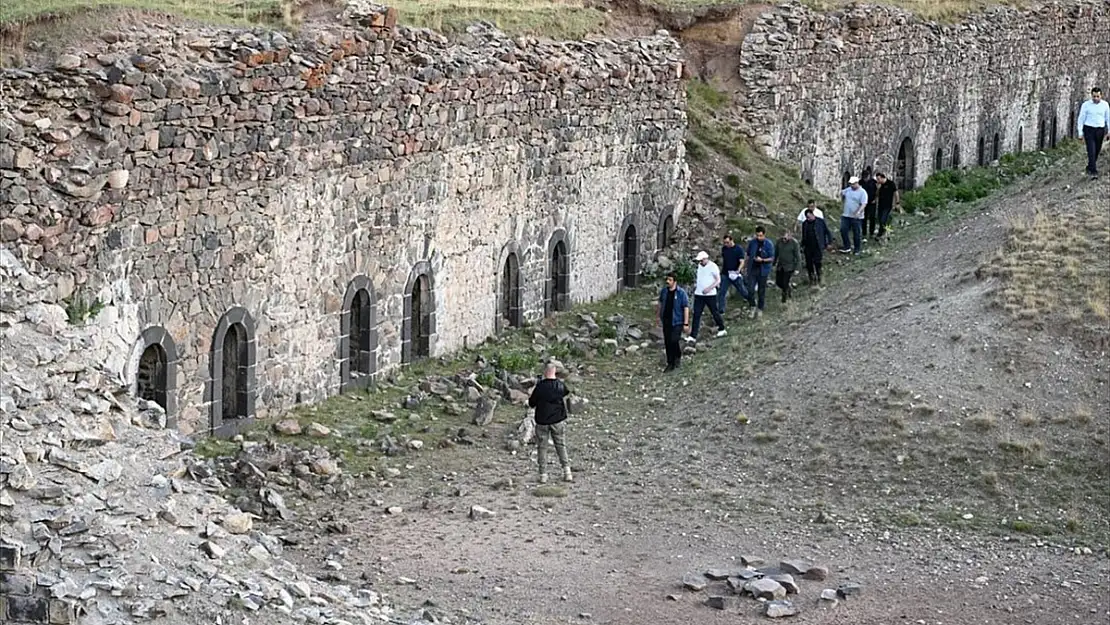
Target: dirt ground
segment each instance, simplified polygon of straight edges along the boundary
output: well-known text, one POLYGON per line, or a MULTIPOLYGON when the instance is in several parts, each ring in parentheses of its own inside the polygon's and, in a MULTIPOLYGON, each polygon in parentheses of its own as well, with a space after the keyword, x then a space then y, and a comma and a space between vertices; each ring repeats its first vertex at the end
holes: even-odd
MULTIPOLYGON (((803 290, 791 311, 772 303, 763 321, 742 320, 735 302, 727 315, 732 335, 686 361, 673 378, 660 375, 655 355, 625 356, 620 367, 595 369, 578 383, 592 402, 588 412, 569 421, 575 481, 563 490, 537 491, 533 448, 510 454, 495 430, 476 445, 390 459, 398 478, 361 485, 352 501, 311 501, 285 535, 300 542, 291 552, 306 569, 368 585, 456 622, 538 625, 579 622, 642 625, 761 622, 758 601, 731 595, 723 612, 703 605, 708 594, 725 594, 722 581, 699 593, 681 589, 683 574, 739 565, 741 556, 759 556, 771 564, 794 557, 829 567, 827 581, 802 581, 795 623, 891 624, 1097 624, 1110 620, 1110 448, 1110 397, 1106 353, 1092 353, 1059 333, 1023 330, 997 301, 1000 279, 975 276, 1006 243, 1007 225, 1039 208, 1091 211, 1105 211, 1110 185, 1059 172, 1036 175, 953 223, 935 224, 927 238, 856 261, 837 260, 831 271, 844 277, 822 292, 803 290), (847 581, 860 582, 863 592, 831 608, 819 606, 820 591, 847 581), (467 513, 474 504, 495 511, 492 518, 471 521, 467 513), (349 524, 350 533, 330 534, 322 528, 339 519, 349 524), (867 264, 858 276, 848 263, 867 264)), ((1110 280, 1106 256, 1084 268, 1110 280)), ((522 415, 500 416, 502 428, 522 415)))

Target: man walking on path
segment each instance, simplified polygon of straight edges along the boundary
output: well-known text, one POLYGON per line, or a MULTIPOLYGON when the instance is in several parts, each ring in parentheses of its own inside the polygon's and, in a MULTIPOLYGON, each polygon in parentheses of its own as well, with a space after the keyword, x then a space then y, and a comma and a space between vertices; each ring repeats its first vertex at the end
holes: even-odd
POLYGON ((688 296, 684 289, 678 286, 675 273, 669 273, 666 277, 666 285, 660 292, 656 307, 657 316, 663 333, 667 362, 666 371, 672 371, 679 366, 681 357, 680 341, 682 333, 690 324, 690 314, 688 296))
POLYGON ((775 255, 775 264, 777 268, 776 277, 776 282, 782 293, 782 303, 786 304, 792 297, 792 286, 791 281, 801 262, 800 246, 790 230, 785 230, 779 241, 775 255))
POLYGON ((797 220, 797 230, 800 232, 806 220, 806 215, 807 211, 812 211, 816 219, 824 220, 823 212, 816 204, 816 200, 810 199, 808 202, 806 207, 800 211, 797 220))
POLYGON ((817 219, 812 210, 807 209, 804 214, 805 218, 802 227, 802 239, 801 244, 805 254, 806 267, 810 283, 820 286, 822 273, 822 265, 823 251, 827 242, 831 240, 831 236, 823 219, 817 219))
POLYGON ((534 409, 534 419, 536 424, 537 458, 540 484, 546 483, 548 479, 546 471, 546 447, 549 434, 554 445, 563 473, 564 480, 570 483, 573 479, 566 449, 566 425, 567 413, 565 400, 568 394, 567 390, 563 382, 557 378, 557 365, 552 361, 545 365, 542 378, 535 386, 529 398, 528 405, 534 409))
POLYGON ((863 172, 863 175, 860 186, 866 192, 868 200, 866 206, 864 214, 864 237, 872 237, 876 236, 878 216, 877 207, 877 191, 878 185, 876 181, 872 176, 872 172, 871 167, 866 167, 863 172))
POLYGON ((885 236, 894 207, 898 199, 898 190, 895 182, 887 178, 884 173, 879 172, 876 177, 879 182, 877 191, 878 197, 878 219, 879 223, 878 238, 881 240, 885 236))
POLYGON ((775 257, 775 251, 773 243, 765 237, 765 229, 761 226, 756 229, 755 237, 748 242, 747 257, 745 261, 749 292, 751 296, 750 302, 752 306, 750 315, 752 319, 761 316, 765 307, 765 298, 767 286, 767 280, 772 268, 775 257))
POLYGON ((1110 104, 1102 98, 1101 88, 1096 87, 1091 90, 1091 98, 1083 103, 1078 116, 1078 131, 1084 137, 1088 162, 1086 171, 1089 178, 1093 179, 1098 177, 1097 163, 1104 140, 1110 127, 1110 104))
POLYGON ((691 332, 687 340, 692 341, 697 339, 700 327, 701 316, 705 306, 709 308, 718 330, 715 336, 720 337, 727 335, 722 317, 717 308, 717 290, 721 282, 720 270, 717 265, 710 260, 707 252, 703 250, 697 254, 696 259, 700 265, 697 269, 693 313, 693 322, 691 332))
POLYGON ((840 192, 843 199, 843 210, 840 222, 840 231, 842 242, 841 253, 854 253, 858 255, 861 251, 862 227, 862 221, 868 200, 867 193, 861 188, 859 178, 854 176, 849 179, 849 186, 840 192), (849 232, 852 236, 852 246, 849 245, 849 232))
POLYGON ((722 282, 718 292, 718 310, 721 315, 725 313, 728 294, 730 286, 735 288, 743 298, 750 300, 740 269, 744 259, 744 249, 737 245, 731 235, 724 235, 721 252, 723 274, 721 278, 722 282))

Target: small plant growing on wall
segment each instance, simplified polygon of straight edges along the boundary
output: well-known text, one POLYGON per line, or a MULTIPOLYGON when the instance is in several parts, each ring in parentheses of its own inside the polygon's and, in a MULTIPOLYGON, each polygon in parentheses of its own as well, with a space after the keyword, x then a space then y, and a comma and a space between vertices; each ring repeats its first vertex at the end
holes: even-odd
POLYGON ((68 320, 71 325, 82 325, 88 320, 96 317, 104 309, 104 305, 97 297, 90 301, 82 292, 76 292, 64 300, 66 313, 68 320))

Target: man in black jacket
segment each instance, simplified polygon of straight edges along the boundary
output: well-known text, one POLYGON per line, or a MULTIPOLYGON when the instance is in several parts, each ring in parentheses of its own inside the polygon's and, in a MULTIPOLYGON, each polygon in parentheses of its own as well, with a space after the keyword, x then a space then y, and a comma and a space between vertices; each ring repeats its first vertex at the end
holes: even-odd
POLYGON ((566 450, 565 442, 567 413, 565 400, 568 394, 567 390, 563 382, 557 378, 557 364, 550 362, 545 365, 543 377, 534 388, 529 398, 529 406, 534 408, 534 417, 536 425, 537 456, 540 484, 546 483, 548 479, 546 471, 546 446, 549 433, 555 447, 563 472, 564 480, 570 482, 573 478, 566 450))

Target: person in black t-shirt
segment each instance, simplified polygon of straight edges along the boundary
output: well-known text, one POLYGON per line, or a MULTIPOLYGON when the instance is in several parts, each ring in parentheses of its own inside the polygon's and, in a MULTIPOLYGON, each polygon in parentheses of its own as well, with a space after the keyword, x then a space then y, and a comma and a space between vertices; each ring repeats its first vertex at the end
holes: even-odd
POLYGON ((545 366, 543 375, 534 388, 528 400, 529 407, 534 408, 535 432, 537 447, 537 457, 540 483, 546 483, 548 479, 546 471, 546 447, 549 434, 563 470, 564 481, 573 481, 572 473, 566 449, 566 421, 567 417, 566 400, 568 393, 566 386, 557 376, 557 364, 549 361, 545 366))
POLYGON ((876 181, 872 176, 872 171, 869 166, 863 170, 860 186, 867 192, 868 202, 865 208, 864 227, 864 235, 870 237, 874 237, 877 229, 877 189, 878 185, 876 181))
POLYGON ((897 186, 893 181, 888 179, 885 174, 880 172, 875 175, 878 182, 878 219, 879 225, 878 236, 881 240, 886 233, 887 229, 894 207, 898 200, 898 191, 897 186))

